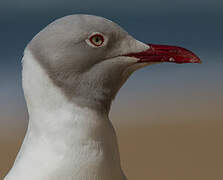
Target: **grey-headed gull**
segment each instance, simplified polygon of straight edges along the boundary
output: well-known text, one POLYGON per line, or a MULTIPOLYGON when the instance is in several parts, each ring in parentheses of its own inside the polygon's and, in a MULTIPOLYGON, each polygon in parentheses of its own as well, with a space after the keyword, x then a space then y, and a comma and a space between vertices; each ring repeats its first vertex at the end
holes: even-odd
POLYGON ((24 53, 23 61, 23 87, 29 115, 29 124, 23 143, 12 168, 4 180, 127 180, 121 168, 119 153, 115 131, 108 117, 111 103, 120 88, 133 71, 144 66, 162 62, 187 63, 201 63, 200 59, 193 53, 181 47, 161 45, 145 44, 135 39, 119 26, 111 21, 104 18, 90 15, 71 15, 59 19, 50 24, 35 36, 27 46, 24 53))

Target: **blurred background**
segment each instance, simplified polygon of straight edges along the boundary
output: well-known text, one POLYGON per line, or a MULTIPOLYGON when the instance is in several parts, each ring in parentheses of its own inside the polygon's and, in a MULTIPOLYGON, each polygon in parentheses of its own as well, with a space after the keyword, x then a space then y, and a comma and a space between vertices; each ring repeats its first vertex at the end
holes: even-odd
POLYGON ((21 60, 25 46, 30 41, 32 37, 48 24, 54 20, 65 15, 81 13, 99 15, 112 20, 119 24, 137 39, 144 42, 177 45, 190 49, 202 59, 203 64, 188 64, 184 65, 170 64, 153 65, 142 69, 134 73, 120 91, 113 104, 110 116, 117 131, 120 147, 122 165, 129 180, 149 179, 154 180, 183 180, 194 179, 198 180, 223 179, 223 93, 223 49, 222 45, 223 35, 223 0, 217 0, 164 0, 137 0, 132 1, 124 0, 105 1, 101 0, 96 1, 86 0, 37 0, 22 0, 18 1, 8 0, 0 2, 0 83, 0 180, 4 176, 11 166, 20 146, 26 130, 28 119, 26 108, 21 85, 21 60))

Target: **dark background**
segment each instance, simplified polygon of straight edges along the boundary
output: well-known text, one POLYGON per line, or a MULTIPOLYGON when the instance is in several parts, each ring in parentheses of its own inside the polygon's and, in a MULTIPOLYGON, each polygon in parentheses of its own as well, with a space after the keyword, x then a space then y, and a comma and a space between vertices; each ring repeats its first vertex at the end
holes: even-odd
POLYGON ((137 39, 144 42, 177 45, 190 49, 198 55, 203 61, 202 65, 192 64, 183 65, 171 64, 164 64, 147 67, 135 72, 121 90, 113 104, 112 111, 110 116, 117 130, 120 146, 122 163, 129 180, 138 179, 164 179, 168 180, 187 179, 223 179, 223 147, 222 143, 223 133, 223 53, 222 46, 223 34, 223 1, 219 0, 204 1, 200 0, 151 0, 123 1, 115 0, 111 1, 69 0, 62 1, 56 0, 25 0, 15 1, 0 1, 0 138, 0 180, 10 167, 24 135, 28 120, 21 84, 21 60, 24 48, 31 38, 49 23, 58 18, 66 15, 79 13, 99 15, 114 21, 120 25, 137 39))

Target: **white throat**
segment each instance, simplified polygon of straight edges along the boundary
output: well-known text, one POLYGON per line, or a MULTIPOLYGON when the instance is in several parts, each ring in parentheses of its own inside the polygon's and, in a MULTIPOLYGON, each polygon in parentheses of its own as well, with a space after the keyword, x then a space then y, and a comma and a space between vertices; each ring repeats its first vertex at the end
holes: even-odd
POLYGON ((23 60, 23 86, 29 114, 29 123, 27 132, 22 146, 12 169, 4 180, 94 180, 123 180, 125 179, 121 169, 117 142, 115 132, 107 114, 102 114, 90 109, 86 107, 80 107, 73 102, 68 100, 58 87, 53 84, 47 74, 42 67, 34 57, 29 50, 26 49, 23 60))

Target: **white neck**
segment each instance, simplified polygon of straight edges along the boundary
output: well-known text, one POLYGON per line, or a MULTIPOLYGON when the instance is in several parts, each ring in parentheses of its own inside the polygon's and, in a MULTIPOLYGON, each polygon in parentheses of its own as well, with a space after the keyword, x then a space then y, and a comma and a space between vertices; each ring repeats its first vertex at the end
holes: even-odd
POLYGON ((81 180, 125 180, 120 165, 119 155, 116 137, 113 127, 108 118, 107 114, 102 114, 85 107, 80 107, 73 102, 68 100, 60 89, 53 84, 47 74, 32 55, 29 50, 26 50, 23 60, 23 86, 29 114, 29 124, 26 136, 22 146, 12 169, 5 180, 81 180))

